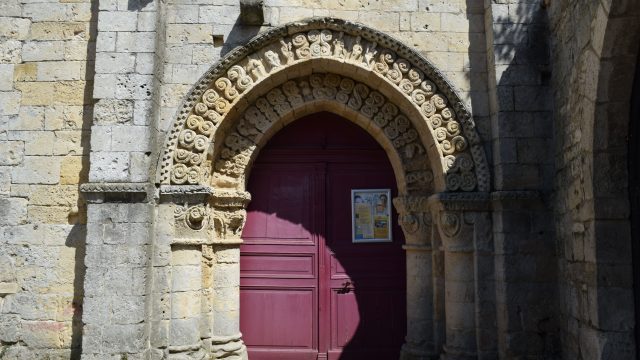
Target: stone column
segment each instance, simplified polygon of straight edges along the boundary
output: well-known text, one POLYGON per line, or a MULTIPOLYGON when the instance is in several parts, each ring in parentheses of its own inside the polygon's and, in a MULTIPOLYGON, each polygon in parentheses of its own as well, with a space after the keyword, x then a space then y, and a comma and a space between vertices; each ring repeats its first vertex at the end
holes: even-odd
POLYGON ((213 325, 211 343, 211 351, 215 359, 222 358, 230 360, 247 359, 247 353, 240 331, 240 289, 240 254, 241 234, 246 218, 246 206, 250 200, 250 194, 246 192, 232 191, 216 191, 210 202, 213 208, 214 232, 213 249, 214 255, 213 278, 213 325))
MULTIPOLYGON (((432 196, 429 200, 431 209, 441 237, 444 251, 445 291, 446 342, 444 346, 444 358, 448 360, 478 359, 478 319, 480 312, 478 308, 478 275, 476 267, 476 241, 481 240, 476 237, 487 235, 486 229, 477 229, 475 220, 483 211, 485 216, 489 206, 488 195, 484 193, 462 194, 448 194, 444 193, 432 196)), ((486 222, 480 222, 483 227, 487 226, 486 222)))
POLYGON ((427 198, 422 196, 402 196, 394 199, 394 204, 399 214, 399 222, 405 236, 405 243, 403 247, 406 251, 407 281, 407 334, 401 353, 401 360, 412 360, 433 359, 437 357, 434 345, 433 328, 433 300, 431 236, 432 226, 431 215, 427 210, 427 198))

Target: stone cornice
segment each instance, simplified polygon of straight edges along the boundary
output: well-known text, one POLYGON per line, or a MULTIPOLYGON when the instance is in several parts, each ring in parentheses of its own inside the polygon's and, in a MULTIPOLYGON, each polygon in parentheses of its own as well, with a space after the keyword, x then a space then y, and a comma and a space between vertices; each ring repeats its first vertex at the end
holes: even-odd
POLYGON ((439 207, 441 209, 447 211, 490 211, 490 194, 486 192, 453 193, 442 192, 444 193, 438 193, 433 195, 428 198, 428 206, 432 211, 439 207))

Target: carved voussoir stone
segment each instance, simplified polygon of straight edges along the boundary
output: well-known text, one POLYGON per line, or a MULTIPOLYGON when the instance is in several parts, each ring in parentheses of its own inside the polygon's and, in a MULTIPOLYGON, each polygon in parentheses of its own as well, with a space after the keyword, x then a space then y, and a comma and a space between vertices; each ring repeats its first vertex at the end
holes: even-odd
MULTIPOLYGON (((328 18, 316 18, 279 27, 259 35, 242 48, 232 51, 203 77, 188 97, 167 137, 159 172, 161 184, 206 184, 214 171, 233 177, 244 171, 262 135, 279 118, 290 109, 310 101, 328 101, 349 107, 375 122, 396 149, 406 157, 426 157, 425 146, 414 124, 402 110, 406 103, 414 107, 413 112, 420 114, 420 123, 435 145, 441 168, 436 170, 447 191, 487 191, 489 182, 488 166, 470 114, 441 73, 419 54, 393 38, 359 24, 328 18), (367 79, 366 84, 338 74, 314 74, 281 84, 273 83, 271 90, 254 102, 238 119, 233 109, 265 80, 277 78, 274 74, 315 59, 349 65, 367 79), (389 83, 395 95, 393 102, 375 90, 380 81, 389 83), (219 156, 223 161, 213 166, 209 148, 221 148, 219 156), (217 134, 218 129, 228 129, 227 134, 217 134), (238 122, 230 126, 220 126, 228 121, 238 122), (213 146, 214 138, 224 143, 213 146), (404 99, 401 104, 395 99, 404 99)), ((435 176, 430 170, 406 165, 404 171, 408 189, 427 189, 435 176)))

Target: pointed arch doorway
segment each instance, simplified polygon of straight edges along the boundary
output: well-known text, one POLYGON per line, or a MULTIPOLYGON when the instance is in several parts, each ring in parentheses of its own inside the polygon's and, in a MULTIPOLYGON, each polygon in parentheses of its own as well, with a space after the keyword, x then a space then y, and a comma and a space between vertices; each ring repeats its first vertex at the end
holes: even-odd
POLYGON ((247 210, 247 221, 242 235, 244 242, 241 248, 240 315, 241 331, 251 359, 342 359, 398 358, 406 330, 406 257, 403 249, 404 237, 397 223, 397 215, 391 206, 391 242, 352 243, 351 189, 390 189, 392 197, 397 195, 397 186, 393 171, 385 152, 372 137, 356 125, 331 113, 322 112, 307 116, 288 125, 273 137, 261 152, 252 168, 247 187, 253 198, 247 210))

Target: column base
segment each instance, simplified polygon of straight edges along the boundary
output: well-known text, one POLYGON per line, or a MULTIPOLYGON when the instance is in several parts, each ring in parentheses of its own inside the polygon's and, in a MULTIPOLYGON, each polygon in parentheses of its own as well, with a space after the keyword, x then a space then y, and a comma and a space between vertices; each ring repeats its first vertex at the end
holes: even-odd
POLYGON ((434 360, 439 357, 433 352, 420 347, 409 343, 406 343, 402 345, 400 356, 400 360, 434 360))
POLYGON ((248 360, 247 350, 242 339, 242 335, 239 333, 235 335, 222 337, 223 336, 214 336, 211 341, 211 354, 213 355, 213 359, 236 360, 248 360))
POLYGON ((477 353, 449 347, 445 345, 443 350, 444 351, 440 358, 442 360, 478 360, 477 353))

